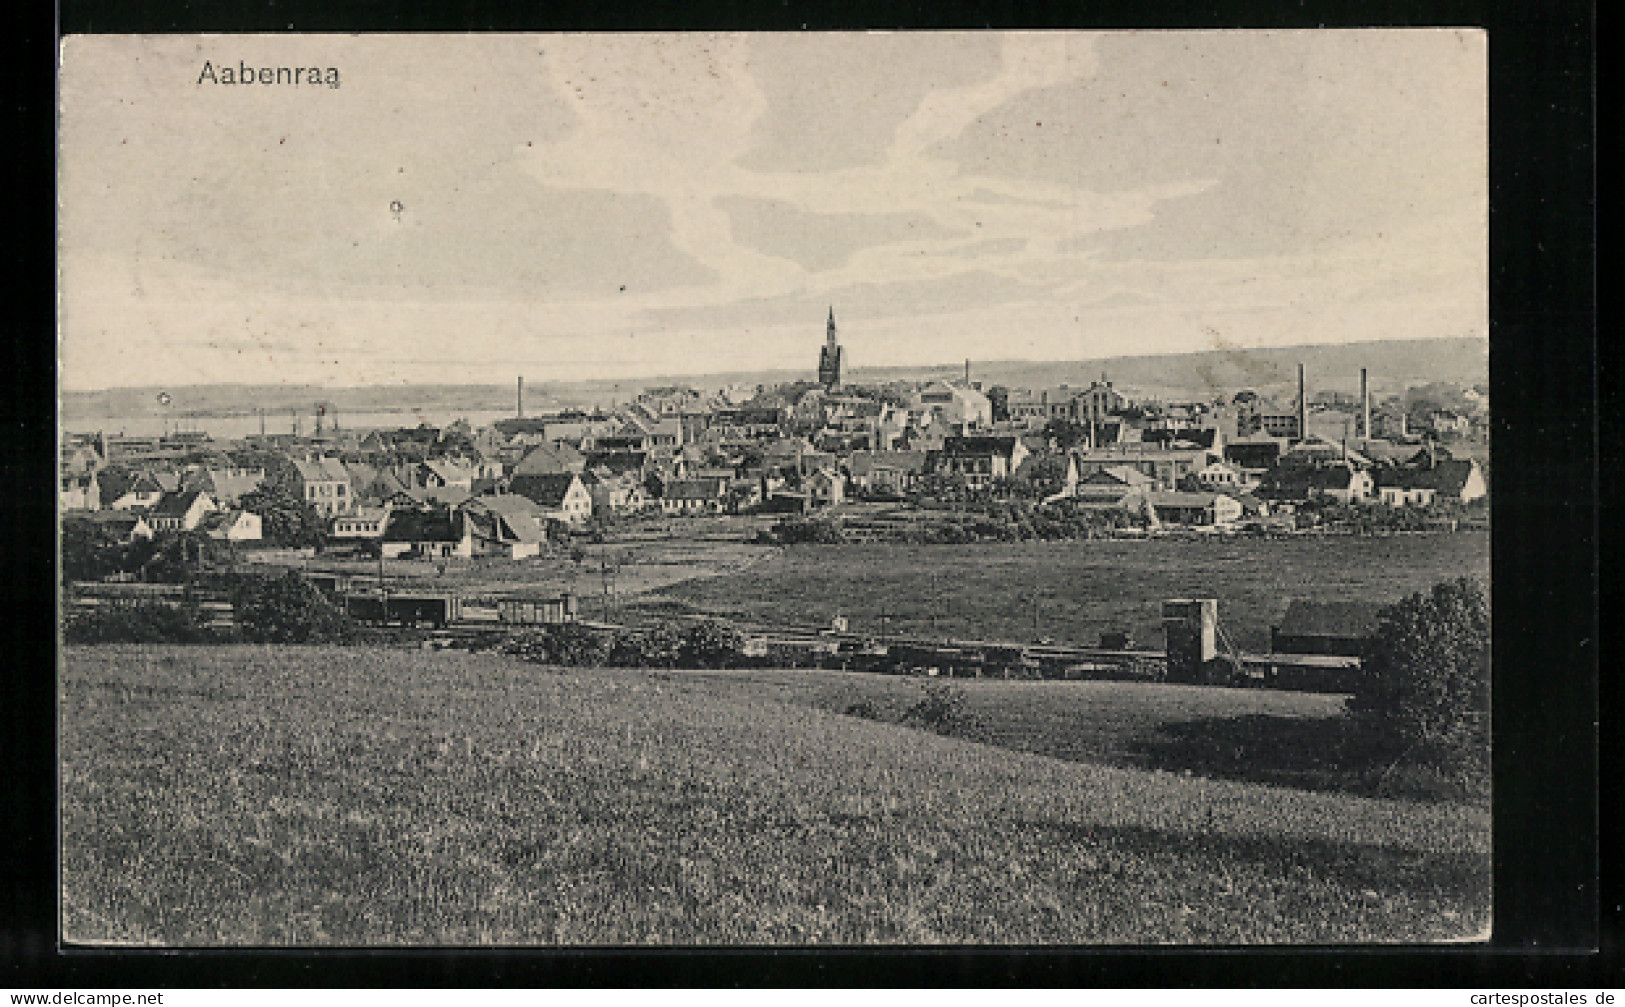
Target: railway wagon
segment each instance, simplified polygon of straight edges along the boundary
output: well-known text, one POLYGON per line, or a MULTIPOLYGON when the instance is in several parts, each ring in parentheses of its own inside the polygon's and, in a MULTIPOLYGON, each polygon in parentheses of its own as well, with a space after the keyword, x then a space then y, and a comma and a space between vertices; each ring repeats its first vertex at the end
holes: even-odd
POLYGON ((988 676, 1008 678, 1040 678, 1041 668, 1039 660, 1028 653, 1025 647, 1010 645, 989 645, 982 649, 983 664, 982 669, 988 676))
POLYGON ((496 601, 498 621, 506 625, 553 625, 577 621, 579 614, 579 604, 576 595, 567 593, 553 598, 503 598, 496 601))
POLYGON ((415 626, 427 624, 442 628, 461 619, 461 599, 455 595, 441 594, 391 593, 387 596, 373 595, 349 595, 345 597, 345 610, 353 619, 374 624, 415 626))
POLYGON ((959 647, 916 644, 898 644, 890 647, 888 657, 889 671, 899 674, 923 674, 929 676, 943 675, 949 677, 980 676, 983 666, 982 652, 959 647))

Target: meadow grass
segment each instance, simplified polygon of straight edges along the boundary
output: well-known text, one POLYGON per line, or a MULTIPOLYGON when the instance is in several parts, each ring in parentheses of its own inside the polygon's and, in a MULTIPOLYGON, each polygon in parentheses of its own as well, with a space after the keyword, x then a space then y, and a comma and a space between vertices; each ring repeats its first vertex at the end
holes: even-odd
POLYGON ((1464 575, 1489 580, 1489 539, 1484 532, 1389 537, 1297 537, 1282 539, 1027 542, 932 546, 882 544, 784 547, 771 557, 741 569, 662 587, 647 597, 693 611, 771 625, 827 625, 836 614, 846 615, 854 632, 894 632, 993 640, 1029 640, 1041 636, 1079 645, 1096 645, 1102 632, 1125 630, 1153 650, 1162 646, 1160 601, 1180 597, 1218 598, 1220 622, 1237 648, 1268 651, 1270 625, 1278 622, 1291 598, 1392 602, 1444 580, 1464 575))
MULTIPOLYGON (((1480 807, 1372 799, 1057 758, 843 715, 744 678, 723 688, 683 673, 547 669, 496 655, 349 647, 66 648, 61 683, 63 934, 71 942, 183 945, 1058 943, 1062 944, 1424 941, 1483 935, 1489 920, 1489 815, 1480 807)), ((1118 707, 1171 705, 1173 720, 1208 702, 1189 691, 1143 687, 1116 697, 1118 707)))

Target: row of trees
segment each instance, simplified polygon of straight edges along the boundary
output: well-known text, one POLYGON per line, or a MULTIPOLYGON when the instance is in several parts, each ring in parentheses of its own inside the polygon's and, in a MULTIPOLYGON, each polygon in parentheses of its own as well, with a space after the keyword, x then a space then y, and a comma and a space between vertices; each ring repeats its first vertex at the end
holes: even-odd
POLYGON ((498 651, 541 663, 570 667, 695 668, 723 668, 738 664, 745 643, 742 634, 730 624, 717 621, 704 621, 688 625, 662 624, 649 627, 616 631, 600 630, 573 622, 510 634, 498 646, 498 651))
MULTIPOLYGON (((1059 541, 1100 537, 1137 523, 1135 517, 1122 509, 1089 507, 1069 498, 1042 505, 1030 499, 982 500, 959 507, 922 508, 922 517, 905 523, 899 522, 889 534, 898 541, 914 544, 953 544, 1006 541, 1059 541)), ((767 540, 777 544, 839 544, 847 540, 840 519, 816 515, 786 519, 775 524, 767 540)))
POLYGON ((222 643, 241 642, 275 644, 336 643, 355 641, 362 631, 342 610, 297 572, 291 571, 275 578, 242 576, 232 578, 229 593, 235 624, 229 631, 209 627, 195 599, 82 609, 71 607, 66 611, 63 628, 65 642, 79 644, 122 643, 222 643))

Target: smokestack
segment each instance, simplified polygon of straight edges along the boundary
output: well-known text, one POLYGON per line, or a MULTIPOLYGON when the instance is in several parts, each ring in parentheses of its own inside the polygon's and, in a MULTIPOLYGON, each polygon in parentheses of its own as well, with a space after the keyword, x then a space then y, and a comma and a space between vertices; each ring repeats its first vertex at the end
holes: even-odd
POLYGON ((516 401, 516 412, 517 418, 523 418, 523 378, 521 376, 517 378, 516 401))
POLYGON ((1366 439, 1372 438, 1370 418, 1370 402, 1366 368, 1362 367, 1360 371, 1360 392, 1362 412, 1361 436, 1366 439))
POLYGON ((1307 412, 1305 382, 1305 371, 1304 364, 1300 362, 1298 366, 1298 436, 1300 440, 1307 438, 1307 412))
POLYGON ((965 362, 965 378, 964 378, 967 389, 970 385, 970 360, 967 358, 965 362))

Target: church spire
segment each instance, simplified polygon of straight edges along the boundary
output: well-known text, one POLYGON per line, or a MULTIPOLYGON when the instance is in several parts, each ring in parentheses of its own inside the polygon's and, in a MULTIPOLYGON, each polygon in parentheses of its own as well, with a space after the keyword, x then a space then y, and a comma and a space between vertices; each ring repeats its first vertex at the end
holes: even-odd
POLYGON ((838 388, 841 382, 841 376, 843 352, 837 341, 837 332, 833 312, 831 305, 827 323, 827 343, 820 351, 819 366, 819 381, 826 389, 831 390, 838 388))

